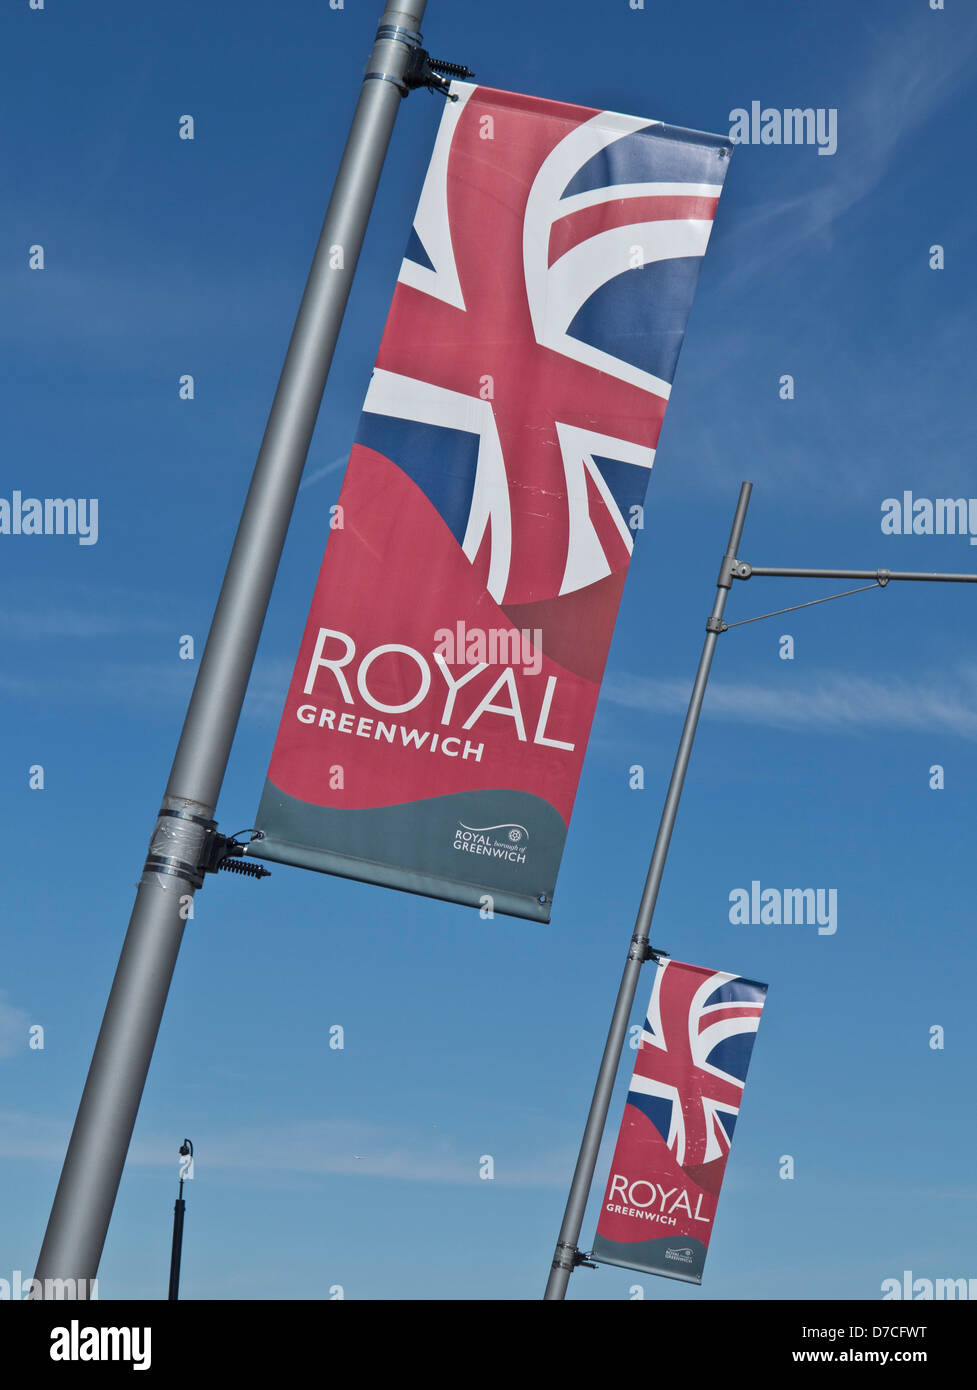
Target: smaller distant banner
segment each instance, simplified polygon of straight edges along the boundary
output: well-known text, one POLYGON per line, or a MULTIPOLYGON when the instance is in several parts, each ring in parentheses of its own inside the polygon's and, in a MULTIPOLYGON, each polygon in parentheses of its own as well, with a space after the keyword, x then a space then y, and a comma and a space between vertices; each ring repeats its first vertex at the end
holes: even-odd
POLYGON ((659 963, 592 1250, 596 1261, 700 1284, 702 1272, 755 1037, 765 1001, 767 984, 671 960, 659 963))

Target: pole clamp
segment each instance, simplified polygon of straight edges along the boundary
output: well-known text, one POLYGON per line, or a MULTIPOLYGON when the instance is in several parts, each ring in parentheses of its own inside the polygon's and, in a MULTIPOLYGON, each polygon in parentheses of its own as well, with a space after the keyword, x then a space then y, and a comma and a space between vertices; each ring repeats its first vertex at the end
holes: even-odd
POLYGON ((753 572, 749 565, 739 560, 727 550, 720 565, 719 576, 716 581, 716 587, 722 589, 731 589, 733 580, 747 580, 753 572))
POLYGON ((706 621, 706 632, 721 634, 728 630, 728 624, 722 619, 711 615, 706 621))
MULTIPOLYGON (((205 873, 226 870, 254 878, 268 876, 271 872, 261 865, 238 863, 238 858, 246 853, 248 844, 239 842, 236 836, 229 837, 218 833, 216 821, 186 811, 164 807, 160 810, 144 867, 144 874, 168 874, 187 881, 196 889, 202 887, 205 873)), ((263 832, 253 832, 253 838, 263 838, 263 832)))
POLYGON ((632 938, 627 960, 636 960, 643 964, 649 960, 653 960, 659 964, 661 957, 668 957, 669 953, 659 948, 653 948, 646 938, 639 936, 635 934, 632 938))
POLYGON ((380 70, 367 70, 363 80, 385 80, 396 86, 404 98, 411 91, 421 87, 440 92, 449 100, 456 101, 458 97, 450 92, 450 80, 454 78, 463 80, 476 75, 466 66, 432 58, 422 46, 422 33, 397 25, 380 25, 374 42, 391 41, 403 43, 408 50, 407 64, 402 77, 380 70))
POLYGON ((375 37, 375 42, 386 40, 399 41, 410 47, 419 47, 423 41, 423 37, 420 32, 411 30, 405 26, 393 24, 380 25, 375 37))
POLYGON ((752 573, 752 569, 750 565, 737 559, 734 554, 726 553, 723 558, 719 575, 717 581, 717 587, 731 589, 733 579, 748 579, 752 573))
POLYGON ((599 1266, 589 1261, 588 1256, 581 1252, 576 1245, 563 1241, 559 1241, 551 1268, 566 1270, 570 1272, 581 1266, 594 1269, 599 1266))
MULTIPOLYGON (((399 25, 380 25, 375 36, 374 44, 385 41, 398 42, 404 45, 408 50, 408 67, 415 52, 419 51, 422 40, 421 33, 399 25)), ((362 80, 381 80, 386 81, 397 87, 402 97, 406 97, 410 90, 406 83, 405 78, 383 70, 368 68, 362 80)))

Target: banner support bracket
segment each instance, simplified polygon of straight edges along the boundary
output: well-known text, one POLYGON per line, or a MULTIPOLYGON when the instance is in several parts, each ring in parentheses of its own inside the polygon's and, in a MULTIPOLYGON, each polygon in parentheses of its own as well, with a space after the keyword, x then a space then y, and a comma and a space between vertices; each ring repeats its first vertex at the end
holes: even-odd
POLYGON ((576 1245, 562 1241, 558 1243, 553 1263, 553 1269, 565 1269, 568 1273, 579 1267, 598 1268, 597 1264, 590 1261, 589 1256, 590 1252, 584 1253, 580 1251, 576 1245))
POLYGON ((638 935, 633 935, 628 956, 628 960, 635 960, 643 964, 650 960, 656 963, 660 963, 662 957, 668 957, 669 953, 659 948, 653 948, 647 939, 638 935))
POLYGON ((381 68, 368 70, 363 80, 384 80, 397 87, 402 97, 408 96, 411 91, 420 88, 441 92, 449 101, 458 101, 457 95, 450 92, 450 79, 466 80, 476 74, 465 65, 432 58, 422 46, 423 38, 420 32, 397 24, 381 24, 377 32, 375 42, 398 42, 407 49, 407 60, 402 72, 394 73, 381 68))
POLYGON ((474 71, 463 65, 431 58, 424 48, 414 47, 411 51, 407 69, 403 81, 407 92, 420 88, 425 88, 431 91, 440 92, 450 101, 458 101, 458 95, 450 93, 450 82, 452 78, 465 80, 475 75, 474 71))

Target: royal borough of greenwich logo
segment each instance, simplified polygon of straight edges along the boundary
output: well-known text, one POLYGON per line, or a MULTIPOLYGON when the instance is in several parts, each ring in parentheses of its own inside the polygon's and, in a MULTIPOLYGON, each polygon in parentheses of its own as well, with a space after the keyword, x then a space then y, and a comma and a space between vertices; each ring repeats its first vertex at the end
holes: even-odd
POLYGON ((529 833, 526 827, 516 823, 506 823, 485 827, 472 827, 460 821, 454 835, 453 847, 456 851, 478 855, 483 855, 517 864, 525 864, 529 833))

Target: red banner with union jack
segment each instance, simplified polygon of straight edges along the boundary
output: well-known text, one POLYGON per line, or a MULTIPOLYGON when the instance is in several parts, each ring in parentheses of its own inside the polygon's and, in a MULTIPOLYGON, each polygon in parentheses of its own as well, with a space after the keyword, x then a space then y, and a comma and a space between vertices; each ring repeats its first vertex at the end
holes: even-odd
POLYGON ((755 1038, 766 997, 767 984, 670 960, 659 962, 600 1215, 592 1256, 598 1261, 701 1284, 702 1273, 755 1038))
POLYGON ((729 139, 669 127, 658 122, 454 82, 442 120, 342 488, 256 819, 253 854, 546 922, 613 628, 692 299, 728 163, 729 139))

